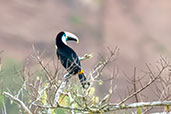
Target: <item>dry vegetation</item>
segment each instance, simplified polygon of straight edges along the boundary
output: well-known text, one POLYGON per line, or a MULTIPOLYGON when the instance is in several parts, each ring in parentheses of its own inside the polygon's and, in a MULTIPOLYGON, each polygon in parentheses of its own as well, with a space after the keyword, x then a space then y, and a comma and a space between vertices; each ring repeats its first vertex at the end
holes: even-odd
MULTIPOLYGON (((43 53, 40 54, 33 46, 34 54, 30 58, 31 61, 38 64, 41 70, 38 74, 34 74, 29 67, 25 66, 20 72, 23 82, 22 86, 16 93, 12 92, 3 91, 3 95, 8 98, 10 98, 13 102, 18 104, 20 112, 23 113, 36 114, 40 113, 53 114, 56 112, 56 109, 61 109, 65 112, 76 113, 91 113, 89 114, 97 113, 114 112, 118 113, 131 112, 141 114, 149 113, 150 111, 154 112, 157 108, 155 107, 160 107, 160 112, 170 112, 169 107, 171 104, 170 100, 171 96, 171 89, 170 67, 170 63, 168 59, 163 57, 158 61, 156 65, 147 64, 145 69, 141 70, 143 76, 138 76, 137 73, 138 72, 136 66, 134 69, 133 76, 131 79, 124 71, 125 78, 130 85, 126 91, 128 93, 126 97, 120 95, 120 103, 112 103, 111 98, 112 94, 117 92, 117 85, 113 82, 119 75, 119 68, 116 66, 111 74, 111 78, 106 79, 110 81, 110 87, 105 89, 108 89, 108 93, 102 98, 96 95, 95 92, 96 89, 95 84, 104 85, 102 80, 104 68, 110 63, 115 63, 119 56, 119 50, 117 47, 113 50, 109 49, 109 57, 106 59, 98 62, 97 64, 87 76, 91 86, 87 89, 83 89, 80 85, 79 80, 72 80, 73 77, 68 78, 64 78, 64 73, 59 66, 60 63, 56 63, 56 60, 52 60, 46 63, 43 62, 42 57, 43 53), (144 91, 151 87, 154 94, 154 101, 148 101, 148 97, 144 91), (130 104, 126 103, 131 99, 135 99, 135 101, 130 104), (52 65, 54 68, 49 67, 52 65), (54 71, 51 69, 55 69, 54 71)), ((81 61, 86 61, 93 56, 85 53, 85 56, 80 58, 81 61)), ((2 113, 6 114, 6 106, 3 102, 2 113)))

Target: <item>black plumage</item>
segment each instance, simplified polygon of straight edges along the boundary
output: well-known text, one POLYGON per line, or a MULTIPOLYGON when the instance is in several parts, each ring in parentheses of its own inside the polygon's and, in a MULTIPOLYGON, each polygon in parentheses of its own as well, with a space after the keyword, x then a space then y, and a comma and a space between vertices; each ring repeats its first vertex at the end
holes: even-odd
POLYGON ((80 81, 84 89, 86 85, 90 85, 89 82, 86 82, 86 78, 84 74, 82 68, 81 70, 81 65, 78 57, 75 51, 66 44, 66 41, 72 40, 70 41, 76 41, 78 40, 76 36, 73 36, 73 33, 70 37, 69 35, 70 35, 67 31, 67 35, 65 32, 61 32, 57 35, 56 40, 57 52, 57 56, 58 58, 61 62, 61 63, 68 72, 70 75, 74 75, 78 74, 80 81))

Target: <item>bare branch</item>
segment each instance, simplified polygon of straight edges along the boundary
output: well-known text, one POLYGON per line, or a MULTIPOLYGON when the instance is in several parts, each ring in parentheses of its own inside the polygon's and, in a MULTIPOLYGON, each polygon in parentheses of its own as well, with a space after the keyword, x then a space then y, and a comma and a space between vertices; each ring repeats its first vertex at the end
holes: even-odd
MULTIPOLYGON (((118 104, 121 104, 125 102, 131 98, 145 89, 158 79, 163 72, 167 66, 163 66, 161 70, 160 71, 157 76, 156 76, 152 79, 144 86, 135 92, 124 99, 118 104)), ((154 76, 154 75, 151 70, 149 66, 146 64, 147 67, 153 76, 154 76)))
POLYGON ((33 114, 32 113, 28 108, 23 102, 24 101, 22 101, 16 97, 7 92, 3 92, 3 96, 4 95, 9 98, 13 100, 21 106, 22 106, 25 111, 29 114, 33 114))
POLYGON ((128 109, 142 107, 147 107, 162 106, 171 106, 171 101, 155 101, 151 102, 144 102, 134 103, 126 105, 124 104, 120 105, 116 104, 110 104, 108 105, 104 108, 103 109, 104 112, 114 111, 124 109, 128 109))

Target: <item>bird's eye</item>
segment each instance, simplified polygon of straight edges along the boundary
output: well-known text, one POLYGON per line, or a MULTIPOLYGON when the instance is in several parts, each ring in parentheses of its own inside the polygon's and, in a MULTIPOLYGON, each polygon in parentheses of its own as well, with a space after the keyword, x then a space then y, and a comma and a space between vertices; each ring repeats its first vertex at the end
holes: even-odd
POLYGON ((62 38, 65 37, 65 33, 62 37, 62 38))
POLYGON ((68 40, 67 39, 66 35, 65 33, 62 37, 62 39, 68 40))

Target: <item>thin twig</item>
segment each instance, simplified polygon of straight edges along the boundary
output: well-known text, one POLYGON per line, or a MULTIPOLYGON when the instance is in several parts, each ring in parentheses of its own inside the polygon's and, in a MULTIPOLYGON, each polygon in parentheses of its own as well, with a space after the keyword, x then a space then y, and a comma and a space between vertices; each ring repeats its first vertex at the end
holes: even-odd
POLYGON ((108 112, 113 111, 124 109, 128 109, 142 107, 147 107, 162 106, 171 106, 171 101, 155 101, 151 102, 144 102, 134 103, 126 105, 124 104, 120 105, 116 104, 110 104, 106 106, 103 110, 104 112, 108 112))
MULTIPOLYGON (((139 93, 145 89, 158 79, 159 77, 165 69, 167 66, 163 66, 165 67, 162 67, 161 71, 159 72, 157 76, 152 79, 144 86, 132 94, 128 96, 119 103, 120 104, 122 104, 131 98, 135 95, 139 93)), ((150 67, 146 64, 146 65, 149 70, 150 71, 151 71, 150 67)), ((151 74, 153 75, 152 71, 151 74)))
POLYGON ((3 96, 4 94, 5 96, 10 98, 20 105, 21 106, 22 106, 25 111, 29 114, 33 114, 32 113, 28 108, 23 102, 24 101, 22 101, 11 94, 7 92, 3 92, 3 96))

